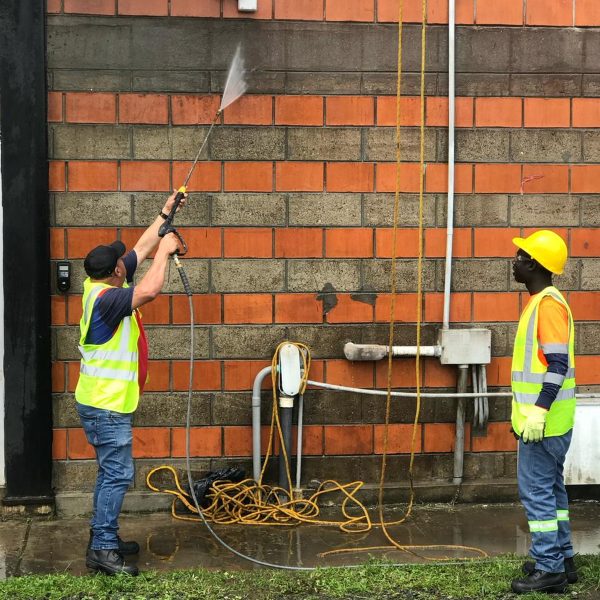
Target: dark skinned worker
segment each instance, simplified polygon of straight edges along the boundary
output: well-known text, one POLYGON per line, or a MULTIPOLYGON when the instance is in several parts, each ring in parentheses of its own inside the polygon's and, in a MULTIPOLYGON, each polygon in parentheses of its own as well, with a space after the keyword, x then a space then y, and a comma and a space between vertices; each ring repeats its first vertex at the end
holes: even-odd
POLYGON ((88 277, 84 282, 83 313, 80 323, 81 336, 79 349, 81 354, 80 374, 75 393, 77 410, 88 441, 94 447, 98 471, 93 500, 90 539, 86 555, 86 567, 109 574, 123 573, 138 575, 138 567, 125 565, 124 555, 136 554, 140 551, 137 542, 123 542, 118 535, 118 519, 125 493, 133 479, 134 471, 132 452, 132 418, 147 379, 148 346, 139 308, 157 297, 162 289, 170 256, 179 249, 178 239, 171 233, 160 239, 157 231, 172 208, 175 192, 168 199, 155 221, 149 226, 129 253, 122 242, 118 241, 92 249, 85 258, 84 267, 88 277), (148 271, 137 285, 132 285, 134 272, 156 248, 155 257, 148 271))
POLYGON ((540 230, 525 238, 514 238, 513 242, 518 248, 513 264, 514 280, 525 285, 531 296, 521 315, 514 344, 512 367, 512 427, 519 439, 517 476, 520 496, 527 515, 531 536, 530 556, 534 559, 522 565, 526 577, 512 581, 512 590, 517 593, 538 592, 563 592, 568 584, 578 581, 570 533, 568 499, 563 477, 564 460, 571 441, 575 409, 574 323, 570 308, 562 294, 553 286, 552 277, 562 273, 567 259, 567 247, 562 238, 552 231, 540 230))

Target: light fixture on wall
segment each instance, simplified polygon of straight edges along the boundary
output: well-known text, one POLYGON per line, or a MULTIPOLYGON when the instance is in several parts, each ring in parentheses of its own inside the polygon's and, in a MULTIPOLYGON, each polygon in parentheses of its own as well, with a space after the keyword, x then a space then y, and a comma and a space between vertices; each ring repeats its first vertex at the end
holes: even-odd
POLYGON ((243 12, 254 12, 257 10, 257 6, 258 0, 238 0, 238 11, 243 12))

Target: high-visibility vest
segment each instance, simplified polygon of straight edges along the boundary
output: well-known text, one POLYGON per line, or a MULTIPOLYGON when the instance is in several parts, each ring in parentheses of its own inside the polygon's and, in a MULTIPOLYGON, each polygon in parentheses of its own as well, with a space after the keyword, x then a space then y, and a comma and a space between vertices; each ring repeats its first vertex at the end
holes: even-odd
POLYGON ((94 304, 101 291, 112 286, 92 281, 88 278, 84 282, 83 313, 80 323, 81 336, 79 348, 81 356, 79 380, 75 392, 76 400, 81 404, 122 413, 130 413, 136 410, 139 398, 138 365, 138 341, 140 334, 140 328, 134 315, 123 318, 112 337, 103 344, 90 344, 85 342, 89 328, 94 304))
POLYGON ((555 287, 549 286, 533 297, 521 315, 514 344, 512 367, 512 389, 513 395, 511 420, 514 431, 521 436, 526 420, 538 398, 544 382, 562 385, 547 415, 544 434, 546 438, 565 434, 573 427, 576 399, 574 336, 574 325, 571 311, 564 297, 555 287), (566 308, 568 315, 569 338, 568 345, 554 344, 542 347, 543 353, 568 353, 568 371, 564 377, 547 371, 547 367, 539 358, 538 326, 539 304, 547 295, 561 303, 566 308))

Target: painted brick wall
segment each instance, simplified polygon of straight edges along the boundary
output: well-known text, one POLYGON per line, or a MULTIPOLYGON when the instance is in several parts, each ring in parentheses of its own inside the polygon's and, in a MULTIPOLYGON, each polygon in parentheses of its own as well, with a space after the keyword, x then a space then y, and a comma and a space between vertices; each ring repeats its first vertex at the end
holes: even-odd
MULTIPOLYGON (((191 250, 185 262, 196 295, 197 335, 192 447, 196 468, 250 462, 250 398, 253 379, 284 338, 304 342, 314 351, 313 379, 362 387, 386 388, 386 364, 348 363, 341 354, 344 342, 386 343, 389 317, 392 203, 395 181, 396 0, 260 0, 257 14, 238 14, 235 0, 48 0, 48 104, 53 260, 70 259, 76 268, 70 295, 52 295, 55 483, 58 490, 91 490, 95 466, 74 410, 73 393, 78 377, 77 325, 81 312, 82 259, 92 246, 120 238, 130 247, 161 206, 167 191, 180 185, 217 108, 225 70, 237 42, 242 39, 251 73, 250 93, 226 111, 190 184, 191 202, 178 221, 191 250)), ((511 344, 525 294, 510 278, 511 238, 544 226, 556 229, 568 241, 571 259, 557 285, 567 293, 577 322, 578 383, 588 390, 600 383, 600 347, 596 333, 600 313, 600 42, 592 27, 600 26, 600 10, 595 0, 519 0, 457 0, 457 179, 455 256, 451 318, 454 324, 490 327, 493 333, 493 360, 487 372, 491 387, 509 386, 511 344)), ((151 348, 150 383, 135 418, 136 487, 143 490, 148 469, 166 462, 182 465, 188 365, 187 301, 173 268, 164 295, 143 310, 151 348)), ((433 344, 442 318, 447 140, 447 0, 429 0, 427 76, 423 344, 433 344)), ((304 479, 357 477, 376 482, 382 447, 384 404, 381 398, 308 390, 306 408, 304 479)), ((398 248, 397 344, 415 344, 419 120, 420 1, 405 0, 405 56, 402 107, 402 191, 398 248)), ((415 466, 417 479, 447 480, 452 473, 455 407, 450 399, 423 402, 415 466)), ((486 437, 467 436, 466 479, 514 478, 516 445, 509 431, 509 403, 495 399, 486 437)), ((390 472, 395 480, 405 480, 415 401, 395 402, 392 412, 390 472)), ((425 359, 421 378, 428 389, 452 390, 455 372, 425 359)), ((414 361, 395 361, 393 385, 409 389, 415 384, 414 361)), ((268 415, 269 394, 265 385, 263 414, 268 415)))

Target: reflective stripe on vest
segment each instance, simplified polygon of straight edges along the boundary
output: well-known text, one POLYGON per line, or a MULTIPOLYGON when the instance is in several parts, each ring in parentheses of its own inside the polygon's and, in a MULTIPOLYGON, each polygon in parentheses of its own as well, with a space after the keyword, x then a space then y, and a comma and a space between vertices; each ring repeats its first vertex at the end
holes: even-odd
POLYGON ((556 288, 551 286, 541 291, 528 305, 523 312, 520 319, 515 340, 512 365, 512 386, 513 396, 512 421, 513 429, 520 435, 532 406, 537 402, 544 383, 551 383, 561 386, 546 418, 545 437, 562 435, 571 429, 573 425, 575 405, 575 391, 574 326, 571 312, 564 298, 556 288), (545 344, 540 348, 546 353, 568 353, 568 370, 565 376, 547 371, 547 367, 539 358, 540 345, 537 337, 539 308, 540 302, 549 295, 564 306, 568 312, 569 344, 545 344))

